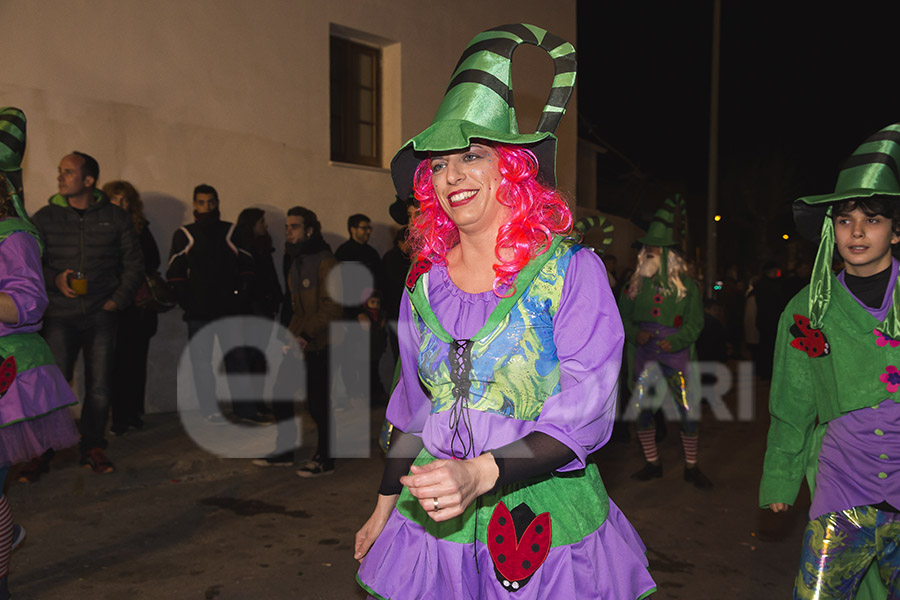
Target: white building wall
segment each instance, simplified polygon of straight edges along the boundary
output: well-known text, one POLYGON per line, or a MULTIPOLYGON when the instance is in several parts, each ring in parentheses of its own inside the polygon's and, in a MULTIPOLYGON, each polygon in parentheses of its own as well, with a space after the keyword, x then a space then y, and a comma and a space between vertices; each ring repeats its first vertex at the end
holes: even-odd
MULTIPOLYGON (((141 191, 154 235, 165 258, 173 230, 191 218, 191 191, 197 183, 209 183, 219 190, 223 219, 234 220, 246 206, 264 207, 277 248, 282 247, 283 212, 300 203, 318 212, 326 238, 335 248, 346 236, 346 217, 355 212, 368 213, 375 227, 372 242, 381 252, 389 249, 393 225, 386 210, 394 195, 387 165, 399 145, 428 126, 442 97, 453 68, 467 42, 479 31, 508 22, 531 22, 575 43, 575 0, 458 0, 450 4, 418 0, 368 0, 323 2, 308 0, 215 1, 211 0, 84 0, 48 1, 6 0, 0 4, 0 20, 4 25, 0 104, 20 106, 28 116, 28 146, 24 167, 27 210, 36 212, 56 190, 55 176, 60 157, 75 149, 95 155, 101 166, 101 181, 128 179, 141 191), (364 168, 331 163, 329 159, 329 36, 332 25, 367 33, 384 45, 384 168, 364 168)), ((532 131, 552 80, 552 63, 542 50, 525 45, 516 52, 513 81, 521 131, 532 131)), ((151 350, 150 410, 174 410, 169 378, 185 338, 178 310, 165 314, 151 350)), ((576 109, 574 96, 561 126, 558 175, 561 187, 575 193, 576 109)))

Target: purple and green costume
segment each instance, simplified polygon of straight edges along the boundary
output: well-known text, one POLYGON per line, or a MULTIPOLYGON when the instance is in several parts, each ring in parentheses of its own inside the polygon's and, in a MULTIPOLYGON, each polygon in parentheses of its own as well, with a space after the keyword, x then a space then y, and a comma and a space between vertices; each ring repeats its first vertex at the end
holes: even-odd
MULTIPOLYGON (((900 514, 872 509, 884 503, 900 508, 900 377, 893 377, 900 367, 900 343, 883 332, 883 322, 891 306, 898 275, 898 261, 892 260, 890 281, 880 308, 867 308, 844 286, 843 277, 831 275, 831 299, 820 329, 809 325, 809 288, 802 290, 788 305, 780 319, 775 354, 775 375, 770 396, 771 425, 760 493, 760 505, 765 507, 772 503, 794 504, 804 476, 813 492, 796 597, 828 598, 854 592, 874 556, 859 535, 866 528, 874 537, 868 541, 892 552, 877 557, 882 570, 892 571, 895 594, 900 590, 900 514), (818 588, 821 595, 804 595, 804 590, 818 588)), ((875 591, 871 597, 884 598, 884 591, 875 591)))
POLYGON ((425 446, 415 462, 423 464, 438 458, 472 458, 540 431, 568 447, 577 458, 557 471, 510 484, 477 499, 461 516, 442 523, 433 522, 405 487, 389 520, 362 563, 357 576, 361 585, 375 598, 397 600, 608 598, 628 600, 644 597, 656 590, 638 534, 607 495, 596 466, 587 462, 587 456, 608 441, 615 414, 617 381, 623 340, 622 325, 603 265, 593 252, 579 252, 580 247, 557 237, 549 250, 524 268, 517 281, 516 294, 504 300, 490 291, 474 294, 463 292, 452 283, 445 267, 435 266, 419 278, 401 308, 400 323, 402 373, 388 408, 387 419, 399 430, 420 436, 425 446), (513 530, 506 520, 522 521, 529 526, 513 530))
POLYGON ((58 367, 49 349, 39 334, 42 316, 48 302, 42 274, 40 243, 36 230, 28 223, 17 218, 0 220, 0 291, 9 295, 17 307, 19 320, 14 324, 0 322, 0 466, 25 462, 52 448, 61 449, 78 443, 78 433, 67 407, 78 402, 58 367))

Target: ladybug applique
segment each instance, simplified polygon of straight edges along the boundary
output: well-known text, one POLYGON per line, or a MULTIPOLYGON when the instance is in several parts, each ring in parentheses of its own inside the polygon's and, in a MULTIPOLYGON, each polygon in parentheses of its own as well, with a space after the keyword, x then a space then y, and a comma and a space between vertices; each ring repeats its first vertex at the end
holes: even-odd
POLYGON ((515 592, 525 586, 547 557, 551 542, 551 520, 548 512, 535 516, 528 504, 520 503, 511 513, 502 500, 495 509, 488 525, 487 534, 488 549, 494 565, 496 578, 507 591, 515 592))
POLYGON ((413 292, 419 278, 430 270, 432 263, 427 259, 420 256, 411 267, 406 280, 406 286, 409 291, 413 292))
POLYGON ((812 358, 822 357, 830 354, 830 346, 821 330, 811 328, 810 323, 808 318, 802 315, 794 314, 794 323, 789 330, 795 338, 789 343, 792 347, 802 351, 812 358))
POLYGON ((2 363, 0 363, 0 397, 1 399, 11 386, 17 374, 17 367, 15 358, 11 356, 5 359, 2 359, 2 363))

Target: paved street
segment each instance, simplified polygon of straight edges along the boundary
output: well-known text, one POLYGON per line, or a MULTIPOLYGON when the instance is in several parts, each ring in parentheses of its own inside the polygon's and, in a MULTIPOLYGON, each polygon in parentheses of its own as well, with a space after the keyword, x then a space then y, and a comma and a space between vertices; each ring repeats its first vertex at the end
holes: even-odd
MULTIPOLYGON (((56 456, 51 471, 34 484, 20 484, 11 476, 6 488, 17 520, 29 530, 26 542, 12 557, 11 587, 15 600, 218 599, 364 599, 354 580, 353 536, 372 508, 383 462, 375 449, 370 458, 340 459, 336 474, 315 480, 300 480, 291 469, 255 467, 249 460, 217 458, 190 441, 177 414, 148 415, 145 429, 112 439, 109 453, 119 472, 101 477, 77 465, 77 453, 70 451, 56 456)), ((636 441, 611 443, 594 455, 611 496, 642 535, 659 589, 654 599, 749 599, 788 597, 797 563, 806 507, 775 516, 755 508, 767 423, 764 388, 756 389, 756 419, 749 422, 721 422, 708 413, 704 417, 700 452, 702 468, 716 483, 713 491, 699 491, 682 481, 680 444, 676 423, 669 424, 669 435, 660 448, 665 471, 663 479, 641 484, 628 477, 643 464, 636 441)), ((246 445, 260 444, 266 428, 249 429, 246 445)), ((382 415, 372 416, 373 442, 382 415)), ((725 403, 735 413, 735 398, 728 396, 725 403)), ((300 449, 298 458, 309 457, 310 448, 300 449)))

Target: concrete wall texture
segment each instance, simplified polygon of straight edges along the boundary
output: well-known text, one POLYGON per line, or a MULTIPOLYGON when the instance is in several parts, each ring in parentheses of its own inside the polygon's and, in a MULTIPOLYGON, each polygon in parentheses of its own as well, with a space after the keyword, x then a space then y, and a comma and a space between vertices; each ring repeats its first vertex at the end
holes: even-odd
MULTIPOLYGON (((300 203, 319 213, 326 238, 334 247, 346 237, 346 216, 365 211, 374 221, 372 244, 382 252, 389 249, 393 226, 386 210, 394 195, 387 166, 396 148, 430 124, 460 53, 475 33, 503 23, 531 22, 575 43, 575 0, 498 0, 494 2, 459 0, 451 4, 406 0, 365 0, 328 2, 269 0, 257 2, 156 0, 152 2, 100 0, 47 1, 8 0, 0 4, 0 22, 4 22, 3 67, 0 71, 0 104, 22 107, 28 117, 28 147, 23 167, 27 210, 36 212, 56 190, 56 168, 61 157, 76 148, 99 159, 102 181, 129 179, 142 194, 153 233, 165 257, 174 229, 191 219, 191 192, 196 183, 207 182, 219 190, 223 219, 234 220, 244 207, 264 207, 276 247, 281 249, 284 210, 300 203), (383 49, 383 168, 331 163, 329 140, 329 35, 337 31, 383 49)), ((148 411, 175 410, 175 365, 186 338, 178 310, 165 314, 151 348, 148 411)), ((522 46, 515 55, 513 77, 520 131, 532 131, 548 93, 553 71, 549 57, 536 47, 522 46)), ((559 186, 575 195, 576 109, 574 96, 559 131, 559 186)))

